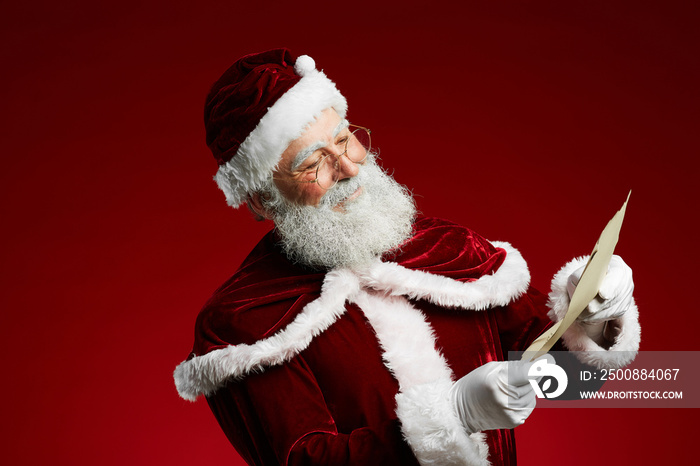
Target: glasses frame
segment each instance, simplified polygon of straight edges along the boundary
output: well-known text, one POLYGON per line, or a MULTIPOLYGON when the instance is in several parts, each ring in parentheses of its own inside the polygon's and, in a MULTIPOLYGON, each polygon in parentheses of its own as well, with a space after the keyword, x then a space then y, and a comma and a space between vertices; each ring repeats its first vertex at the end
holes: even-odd
POLYGON ((351 133, 353 136, 356 131, 361 130, 366 131, 369 138, 369 147, 365 148, 365 157, 359 161, 354 161, 347 156, 348 146, 350 139, 345 143, 345 149, 342 153, 337 155, 335 154, 329 153, 321 157, 315 170, 316 177, 312 180, 291 180, 297 183, 317 183, 322 189, 329 190, 336 186, 338 180, 337 176, 329 187, 323 187, 319 181, 319 170, 324 166, 327 159, 329 156, 335 157, 334 168, 336 173, 339 173, 339 162, 341 157, 346 156, 350 162, 357 164, 361 164, 365 162, 370 154, 371 146, 371 129, 359 125, 349 124, 348 128, 355 128, 351 133))

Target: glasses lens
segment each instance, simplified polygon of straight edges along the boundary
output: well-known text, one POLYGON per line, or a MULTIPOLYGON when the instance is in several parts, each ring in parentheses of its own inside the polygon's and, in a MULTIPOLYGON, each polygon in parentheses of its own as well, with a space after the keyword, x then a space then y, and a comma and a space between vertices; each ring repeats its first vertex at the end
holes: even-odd
POLYGON ((358 128, 353 131, 350 138, 346 141, 345 151, 339 155, 326 155, 319 164, 316 170, 316 182, 322 188, 327 190, 335 186, 339 180, 340 174, 340 158, 345 156, 352 162, 357 163, 361 163, 365 161, 371 149, 371 140, 369 131, 362 128, 358 128))
POLYGON ((338 161, 336 157, 332 156, 326 156, 319 165, 316 172, 316 177, 318 185, 322 188, 327 190, 335 186, 339 178, 338 161))
POLYGON ((360 128, 353 131, 352 133, 352 137, 348 140, 346 153, 349 159, 356 163, 360 163, 364 161, 371 149, 371 138, 368 131, 360 128))

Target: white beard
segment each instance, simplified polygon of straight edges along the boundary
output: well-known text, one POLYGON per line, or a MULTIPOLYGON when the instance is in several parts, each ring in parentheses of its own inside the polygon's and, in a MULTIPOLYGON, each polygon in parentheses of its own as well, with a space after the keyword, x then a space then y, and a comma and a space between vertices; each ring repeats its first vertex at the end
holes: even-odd
POLYGON ((290 203, 279 191, 271 180, 262 192, 263 204, 271 212, 284 251, 293 262, 316 268, 356 267, 365 265, 384 253, 396 248, 411 236, 416 210, 412 194, 382 170, 374 160, 369 160, 359 167, 359 173, 354 177, 342 180, 323 196, 318 206, 302 206, 290 203), (356 191, 360 187, 364 188, 358 198, 343 203, 342 211, 333 210, 337 205, 356 191))

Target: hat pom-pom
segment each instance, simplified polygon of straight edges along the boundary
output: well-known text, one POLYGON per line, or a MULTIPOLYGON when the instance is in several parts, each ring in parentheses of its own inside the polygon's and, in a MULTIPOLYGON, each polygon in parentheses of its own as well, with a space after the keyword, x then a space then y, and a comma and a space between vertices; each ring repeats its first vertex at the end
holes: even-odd
POLYGON ((309 55, 303 55, 298 57, 295 63, 294 67, 296 74, 303 77, 304 76, 315 70, 315 62, 309 55))

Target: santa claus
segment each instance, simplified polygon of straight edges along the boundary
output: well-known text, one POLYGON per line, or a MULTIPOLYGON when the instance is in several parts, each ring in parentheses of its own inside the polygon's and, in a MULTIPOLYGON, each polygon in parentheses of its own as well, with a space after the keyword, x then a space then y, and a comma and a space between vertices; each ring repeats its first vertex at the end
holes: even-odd
MULTIPOLYGON (((529 286, 530 274, 521 254, 508 243, 490 242, 469 229, 437 218, 417 218, 412 195, 378 166, 369 129, 347 122, 347 101, 309 56, 294 57, 284 48, 241 58, 214 84, 204 109, 208 144, 220 166, 215 179, 233 208, 246 204, 258 219, 270 219, 275 227, 257 245, 233 276, 216 291, 197 317, 193 352, 174 372, 180 396, 191 401, 204 394, 224 433, 249 464, 383 464, 483 465, 516 463, 513 428, 523 423, 535 406, 535 395, 526 375, 528 366, 506 360, 509 351, 521 351, 564 313, 586 258, 573 259, 554 277, 549 298, 529 286)), ((634 357, 640 338, 637 309, 633 301, 631 270, 615 256, 598 297, 563 336, 563 345, 598 367, 622 367, 634 357)))

